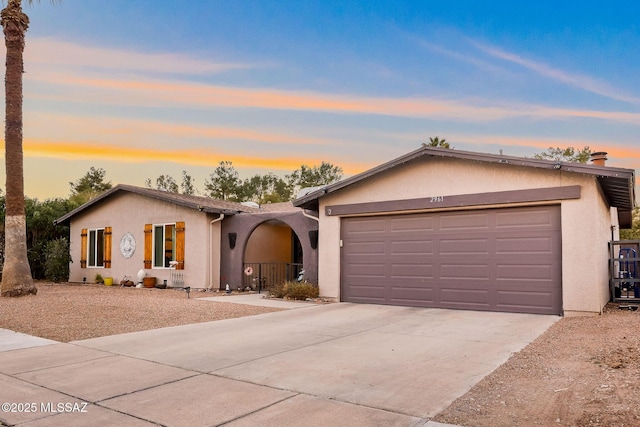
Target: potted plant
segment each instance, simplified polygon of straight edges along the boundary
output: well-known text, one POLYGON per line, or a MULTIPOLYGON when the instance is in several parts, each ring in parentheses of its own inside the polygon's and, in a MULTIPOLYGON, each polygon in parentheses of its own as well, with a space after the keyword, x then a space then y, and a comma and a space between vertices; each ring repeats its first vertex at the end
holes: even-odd
POLYGON ((94 280, 96 284, 104 284, 104 280, 101 274, 97 273, 94 280))

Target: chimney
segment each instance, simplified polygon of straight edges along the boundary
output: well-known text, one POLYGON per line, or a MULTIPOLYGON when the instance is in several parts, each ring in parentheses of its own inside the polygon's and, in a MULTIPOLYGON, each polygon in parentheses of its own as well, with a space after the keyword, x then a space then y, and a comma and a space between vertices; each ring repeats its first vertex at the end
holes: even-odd
POLYGON ((605 162, 607 159, 607 153, 605 152, 595 152, 591 153, 591 160, 594 165, 599 166, 605 166, 605 162))

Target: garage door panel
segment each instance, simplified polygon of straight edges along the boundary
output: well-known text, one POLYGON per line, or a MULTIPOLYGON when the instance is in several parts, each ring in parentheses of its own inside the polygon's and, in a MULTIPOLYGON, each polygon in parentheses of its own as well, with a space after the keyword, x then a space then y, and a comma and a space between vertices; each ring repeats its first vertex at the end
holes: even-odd
POLYGON ((528 208, 525 210, 506 209, 501 212, 497 212, 495 218, 495 228, 499 230, 510 228, 520 228, 525 227, 530 229, 537 228, 544 228, 559 229, 559 224, 553 212, 546 207, 540 207, 538 208, 528 208))
POLYGON ((389 230, 392 232, 432 232, 434 229, 434 222, 435 222, 433 218, 399 217, 389 222, 389 230))
POLYGON ((553 314, 561 314, 561 242, 559 206, 537 206, 535 207, 381 216, 374 219, 363 217, 342 219, 342 235, 343 241, 341 274, 342 280, 342 301, 432 307, 461 308, 553 314))
POLYGON ((485 212, 469 213, 461 214, 458 212, 453 213, 448 213, 440 214, 439 227, 437 228, 441 231, 452 231, 459 232, 462 230, 472 231, 485 230, 489 229, 489 215, 485 212))
POLYGON ((516 237, 512 237, 496 238, 496 242, 495 246, 496 250, 496 254, 516 254, 520 255, 533 254, 547 254, 554 257, 557 252, 556 243, 551 236, 526 236, 516 237))
POLYGON ((348 230, 349 234, 355 236, 359 234, 369 234, 377 231, 381 233, 385 232, 386 222, 383 218, 367 218, 357 222, 353 223, 348 230))
POLYGON ((440 273, 439 278, 444 279, 464 279, 485 280, 489 275, 489 267, 485 264, 481 264, 477 265, 460 263, 461 264, 440 264, 440 273))
POLYGON ((396 254, 414 254, 433 255, 434 251, 434 242, 430 240, 410 240, 403 242, 391 242, 391 253, 396 254))
POLYGON ((412 278, 418 279, 422 282, 434 278, 434 272, 433 265, 429 264, 405 263, 401 264, 395 263, 390 265, 391 272, 390 279, 394 279, 399 278, 403 279, 412 278))
POLYGON ((519 311, 543 314, 547 311, 546 307, 552 306, 554 302, 554 294, 547 292, 529 292, 525 294, 514 292, 499 291, 498 296, 497 307, 505 311, 519 311))
POLYGON ((440 239, 440 249, 439 253, 443 255, 447 255, 451 254, 455 255, 478 254, 489 254, 490 241, 486 238, 466 238, 462 237, 457 239, 450 239, 446 238, 440 239))
POLYGON ((546 264, 542 265, 538 264, 531 264, 529 265, 498 265, 496 279, 498 281, 504 280, 505 281, 511 280, 538 281, 545 280, 550 282, 556 280, 552 266, 546 264))
POLYGON ((449 288, 445 288, 441 290, 440 304, 447 308, 462 308, 460 307, 470 308, 474 306, 479 306, 488 309, 490 306, 490 294, 487 290, 481 289, 469 289, 449 288))

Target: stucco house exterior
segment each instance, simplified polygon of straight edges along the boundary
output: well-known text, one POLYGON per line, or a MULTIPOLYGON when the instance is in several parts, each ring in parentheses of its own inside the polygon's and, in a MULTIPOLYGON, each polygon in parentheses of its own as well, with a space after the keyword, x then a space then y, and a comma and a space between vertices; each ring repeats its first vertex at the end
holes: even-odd
POLYGON ((167 286, 215 289, 224 289, 227 284, 233 289, 260 285, 279 269, 294 277, 302 267, 309 282, 317 283, 317 238, 318 222, 290 203, 278 203, 262 205, 236 203, 121 184, 119 184, 55 221, 70 225, 70 250, 72 259, 69 281, 74 282, 94 282, 97 274, 112 278, 117 285, 125 276, 136 282, 138 270, 144 269, 147 276, 155 277, 158 283, 167 282, 167 286), (258 267, 248 275, 244 273, 249 262, 262 267, 258 278, 258 267))
POLYGON ((424 147, 340 182, 317 189, 295 200, 293 205, 316 213, 319 220, 318 282, 321 295, 349 302, 566 315, 599 313, 609 300, 608 243, 617 238, 619 228, 631 227, 631 213, 635 203, 635 178, 633 170, 604 166, 604 154, 593 164, 577 164, 429 147, 424 147))

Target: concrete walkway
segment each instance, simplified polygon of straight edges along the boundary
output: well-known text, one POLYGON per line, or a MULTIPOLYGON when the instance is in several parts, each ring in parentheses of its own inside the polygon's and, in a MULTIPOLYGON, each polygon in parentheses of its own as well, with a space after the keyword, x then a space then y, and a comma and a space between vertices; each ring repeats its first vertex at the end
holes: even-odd
POLYGON ((219 426, 325 426, 330 425, 439 426, 429 420, 560 318, 553 316, 427 309, 341 303, 325 305, 308 305, 302 308, 249 317, 154 330, 61 344, 52 344, 0 352, 0 401, 19 403, 32 402, 34 411, 0 412, 0 419, 12 424, 33 426, 46 425, 91 426, 114 425, 219 426))
POLYGON ((249 305, 269 307, 293 309, 294 308, 302 308, 317 305, 313 302, 299 301, 285 300, 265 297, 266 293, 259 294, 257 293, 248 293, 246 294, 233 294, 227 295, 223 294, 219 296, 211 297, 198 298, 199 300, 221 302, 228 302, 249 305))

